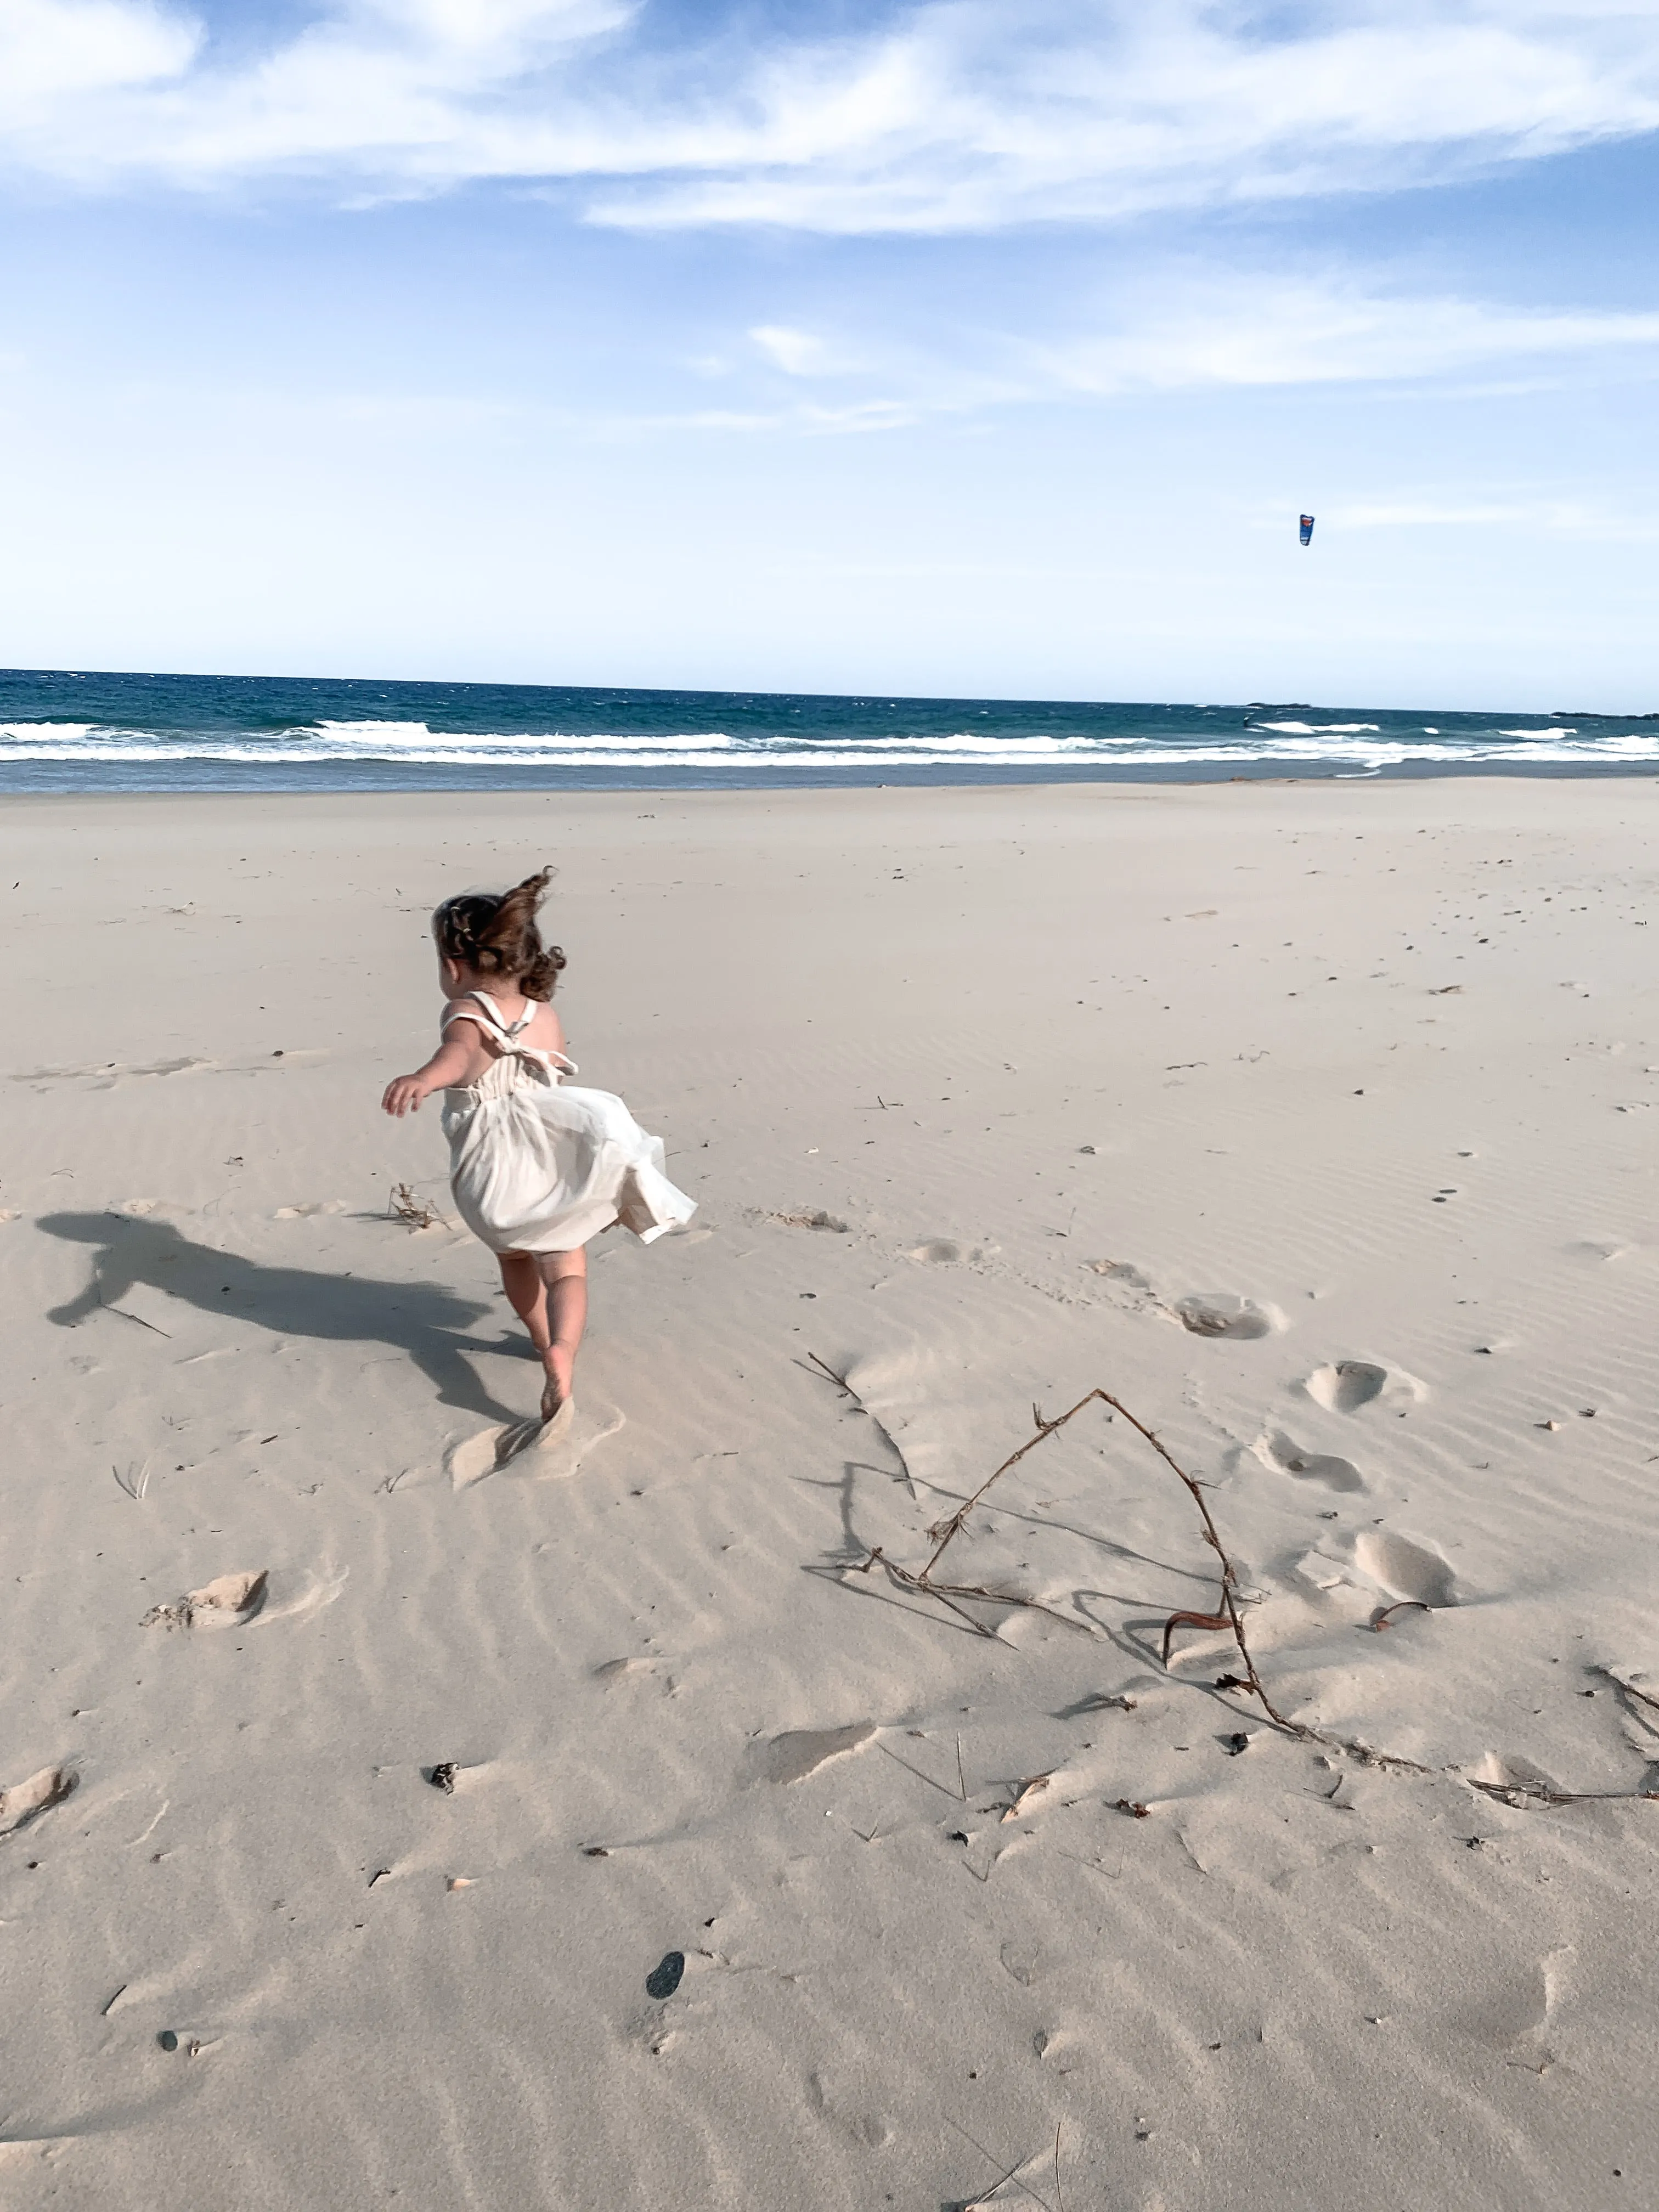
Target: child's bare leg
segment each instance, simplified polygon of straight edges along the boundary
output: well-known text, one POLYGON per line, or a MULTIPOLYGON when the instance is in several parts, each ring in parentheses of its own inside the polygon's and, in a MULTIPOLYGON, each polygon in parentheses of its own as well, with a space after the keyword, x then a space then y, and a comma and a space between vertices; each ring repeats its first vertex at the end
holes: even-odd
POLYGON ((549 1419, 572 1395, 574 1360, 582 1338, 586 1315, 586 1265, 585 1248, 543 1254, 537 1256, 546 1294, 546 1310, 551 1340, 541 1355, 547 1376, 542 1403, 543 1418, 549 1419))
POLYGON ((533 1347, 539 1356, 544 1356, 552 1342, 547 1310, 547 1292, 537 1255, 525 1252, 497 1255, 503 1286, 517 1316, 526 1326, 533 1347))

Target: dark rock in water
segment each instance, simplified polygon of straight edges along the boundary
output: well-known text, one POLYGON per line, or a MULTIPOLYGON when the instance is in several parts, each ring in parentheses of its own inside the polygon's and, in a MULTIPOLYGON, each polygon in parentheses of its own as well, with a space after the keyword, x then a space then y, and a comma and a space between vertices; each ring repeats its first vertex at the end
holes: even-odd
POLYGON ((672 1996, 679 1986, 685 1966, 684 1954, 678 1951, 669 1951, 646 1980, 647 1995, 654 2000, 662 2001, 672 1996))
POLYGON ((169 2029, 164 2029, 159 2033, 156 2039, 160 2047, 164 2052, 172 2053, 178 2049, 179 2039, 175 2032, 169 2029))
POLYGON ((428 1778, 431 1785, 448 1794, 453 1794, 458 1768, 454 1762, 445 1761, 433 1765, 428 1778))

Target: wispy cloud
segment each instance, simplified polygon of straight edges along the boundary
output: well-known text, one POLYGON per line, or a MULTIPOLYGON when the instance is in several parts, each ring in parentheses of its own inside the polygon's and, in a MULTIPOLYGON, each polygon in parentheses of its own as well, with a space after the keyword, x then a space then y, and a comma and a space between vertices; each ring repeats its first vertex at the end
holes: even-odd
POLYGON ((1659 348, 1659 313, 1528 311, 1447 296, 1390 295, 1366 290, 1351 283, 1267 278, 1246 283, 1232 279, 1185 282, 1175 304, 1151 298, 1116 331, 1030 348, 1031 371, 1051 388, 1107 396, 1135 391, 1420 380, 1502 363, 1659 348))
MULTIPOLYGON (((962 418, 1043 403, 1273 387, 1467 382, 1524 369, 1530 383, 1562 381, 1623 362, 1643 377, 1659 372, 1659 312, 1559 312, 1382 287, 1339 268, 1285 275, 1163 263, 1145 270, 1087 325, 1039 338, 1024 331, 932 329, 917 337, 862 327, 811 333, 779 324, 754 326, 746 334, 768 366, 799 380, 837 380, 839 404, 832 410, 799 402, 760 416, 769 427, 811 430, 830 418, 863 416, 872 427, 899 419, 962 418)), ((741 374, 734 359, 723 373, 741 374)))
POLYGON ((823 339, 817 336, 781 325, 756 326, 747 334, 772 365, 793 377, 824 374, 827 351, 823 339))
POLYGON ((12 164, 94 185, 144 176, 189 185, 293 173, 347 190, 426 192, 484 178, 586 183, 592 220, 629 226, 779 225, 830 233, 970 231, 1037 220, 1094 223, 1152 209, 1259 201, 1418 181, 1659 128, 1659 10, 1629 0, 1326 0, 1270 12, 1237 0, 870 0, 859 28, 833 39, 767 31, 736 13, 690 45, 670 36, 655 9, 625 0, 341 0, 252 56, 228 60, 185 11, 137 0, 9 0, 0 27, 0 144, 12 164))
POLYGON ((1327 527, 1351 531, 1462 528, 1501 529, 1607 542, 1648 543, 1659 539, 1659 526, 1647 512, 1634 513, 1605 501, 1555 497, 1483 498, 1477 495, 1452 500, 1427 498, 1390 500, 1333 506, 1322 519, 1327 527))

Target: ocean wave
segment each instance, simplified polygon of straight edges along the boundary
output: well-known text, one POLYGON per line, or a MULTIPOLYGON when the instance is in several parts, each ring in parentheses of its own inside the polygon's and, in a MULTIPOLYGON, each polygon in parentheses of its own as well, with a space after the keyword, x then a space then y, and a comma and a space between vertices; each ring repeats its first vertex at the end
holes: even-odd
MULTIPOLYGON (((491 732, 475 735, 431 730, 425 724, 323 721, 281 734, 289 738, 321 732, 331 744, 374 748, 378 755, 390 741, 409 748, 409 757, 426 757, 432 748, 450 747, 518 749, 556 746, 582 753, 621 750, 666 752, 689 746, 702 751, 720 749, 750 750, 775 757, 778 746, 799 748, 804 753, 824 745, 846 744, 847 739, 810 739, 777 735, 735 737, 725 732, 491 732)), ((1096 750, 1102 744, 1134 742, 1123 737, 1097 738, 1091 734, 1001 736, 965 732, 945 734, 875 733, 851 740, 861 751, 925 754, 931 757, 980 756, 988 758, 1054 756, 1096 750)))
POLYGON ((593 743, 504 748, 495 741, 399 747, 390 743, 345 750, 319 743, 300 746, 268 742, 213 742, 197 739, 79 742, 14 742, 1 726, 0 764, 221 766, 242 769, 357 767, 374 765, 468 769, 713 769, 727 772, 978 767, 1103 763, 1117 767, 1249 766, 1277 763, 1374 769, 1418 763, 1589 763, 1659 761, 1659 736, 1639 733, 1553 743, 1322 742, 1291 739, 1269 746, 1243 743, 1193 744, 1119 741, 1109 748, 1081 741, 1042 750, 986 748, 973 754, 918 742, 900 752, 873 744, 756 744, 714 749, 702 742, 654 745, 648 754, 593 743))
POLYGON ((426 757, 431 748, 479 746, 506 750, 555 744, 588 750, 653 751, 693 745, 703 750, 729 747, 738 742, 725 732, 641 733, 489 732, 470 736, 465 732, 433 731, 424 723, 367 720, 349 722, 323 720, 277 732, 276 743, 316 736, 331 750, 371 749, 376 757, 386 757, 386 745, 395 743, 404 749, 396 757, 413 759, 426 757))
MULTIPOLYGON (((418 789, 424 770, 489 775, 531 770, 626 778, 706 771, 753 782, 830 773, 961 775, 1182 770, 1277 768, 1364 775, 1420 767, 1620 768, 1659 762, 1659 728, 1581 730, 1554 720, 1534 728, 1496 726, 1464 716, 1462 729, 1376 720, 1234 722, 1194 728, 1199 711, 1011 706, 1007 733, 951 727, 965 707, 941 702, 933 726, 900 726, 831 701, 795 728, 785 718, 802 712, 782 701, 756 715, 754 701, 733 697, 713 703, 723 728, 460 731, 416 718, 320 718, 257 728, 238 726, 233 715, 194 726, 137 726, 122 720, 0 720, 0 767, 75 769, 76 782, 164 781, 172 769, 188 780, 222 772, 226 788, 257 780, 260 771, 307 771, 319 789, 338 771, 408 772, 401 780, 418 789), (1188 726, 1158 733, 1158 714, 1182 714, 1188 726)), ((674 720, 696 718, 690 702, 675 702, 674 720)), ((621 702, 596 698, 596 713, 608 716, 621 702)), ((893 722, 910 718, 903 702, 896 702, 893 722)))

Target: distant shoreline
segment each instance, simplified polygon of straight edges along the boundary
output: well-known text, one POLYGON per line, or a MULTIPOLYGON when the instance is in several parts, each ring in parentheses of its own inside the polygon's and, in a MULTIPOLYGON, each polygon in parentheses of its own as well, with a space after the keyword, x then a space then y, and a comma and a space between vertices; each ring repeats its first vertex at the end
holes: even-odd
POLYGON ((1659 770, 1659 716, 1552 716, 1289 701, 1197 703, 948 698, 108 674, 0 671, 0 791, 653 791, 1119 783, 1135 785, 1281 779, 1429 779, 1449 774, 1520 774, 1557 779, 1659 770))
POLYGON ((1376 769, 1317 769, 1125 767, 1083 769, 1070 765, 1046 772, 1030 765, 943 771, 895 768, 882 775, 858 770, 807 772, 683 771, 671 774, 428 769, 417 778, 389 769, 381 775, 346 768, 315 775, 252 770, 239 775, 184 774, 117 781, 103 776, 25 775, 0 765, 0 803, 30 799, 104 799, 295 797, 338 798, 548 793, 551 795, 833 793, 866 791, 1066 790, 1098 787, 1153 788, 1468 781, 1659 781, 1659 761, 1650 767, 1615 762, 1540 763, 1462 763, 1393 764, 1376 769))

